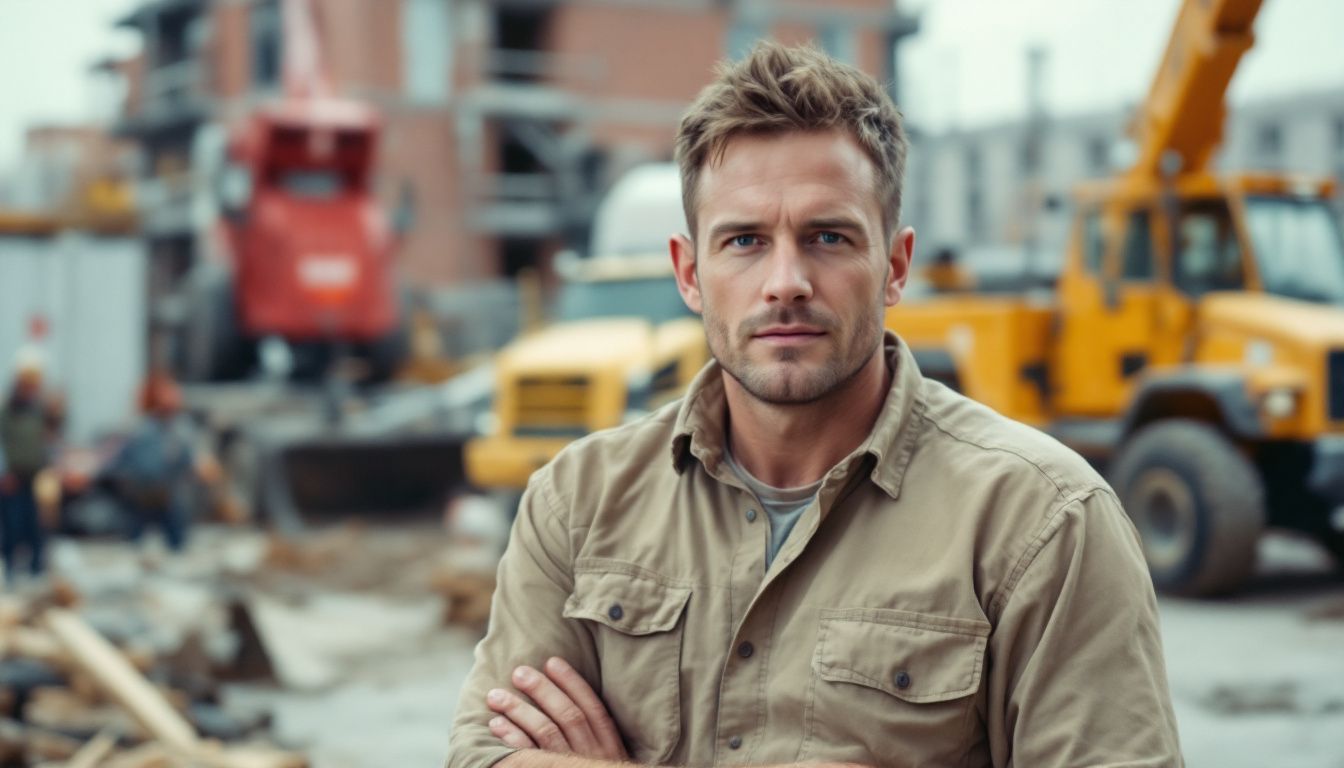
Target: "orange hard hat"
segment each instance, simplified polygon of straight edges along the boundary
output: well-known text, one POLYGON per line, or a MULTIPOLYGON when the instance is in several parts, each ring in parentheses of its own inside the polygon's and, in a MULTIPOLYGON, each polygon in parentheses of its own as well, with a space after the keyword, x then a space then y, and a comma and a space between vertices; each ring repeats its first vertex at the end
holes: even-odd
POLYGON ((140 407, 144 412, 161 413, 170 413, 178 411, 182 405, 182 392, 177 383, 168 374, 158 373, 150 376, 142 386, 140 394, 140 407))

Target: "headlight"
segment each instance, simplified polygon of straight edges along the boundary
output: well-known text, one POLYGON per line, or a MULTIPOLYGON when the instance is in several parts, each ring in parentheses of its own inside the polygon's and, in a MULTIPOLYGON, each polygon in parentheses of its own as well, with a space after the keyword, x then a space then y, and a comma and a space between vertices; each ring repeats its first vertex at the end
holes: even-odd
POLYGON ((1272 419, 1284 419, 1293 415, 1297 407, 1297 395, 1292 389, 1284 388, 1278 388, 1268 391, 1261 400, 1261 407, 1264 413, 1272 419))

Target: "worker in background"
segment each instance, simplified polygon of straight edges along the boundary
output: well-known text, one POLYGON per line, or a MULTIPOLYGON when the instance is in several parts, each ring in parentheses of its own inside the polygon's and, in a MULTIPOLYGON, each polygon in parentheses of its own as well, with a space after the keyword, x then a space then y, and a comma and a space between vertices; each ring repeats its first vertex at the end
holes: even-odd
POLYGON ((130 512, 129 539, 139 542, 148 527, 160 527, 170 551, 180 552, 186 547, 191 521, 193 484, 198 480, 209 483, 216 479, 219 470, 212 458, 198 449, 195 431, 182 413, 182 394, 177 384, 165 374, 153 374, 141 389, 140 406, 144 416, 140 423, 109 466, 108 473, 130 512))
POLYGON ((45 530, 40 516, 35 492, 38 478, 50 466, 55 438, 52 423, 43 401, 43 362, 39 349, 24 346, 17 355, 13 384, 0 411, 0 548, 4 561, 6 584, 13 584, 18 570, 18 557, 25 549, 28 556, 28 571, 36 578, 44 569, 45 530))

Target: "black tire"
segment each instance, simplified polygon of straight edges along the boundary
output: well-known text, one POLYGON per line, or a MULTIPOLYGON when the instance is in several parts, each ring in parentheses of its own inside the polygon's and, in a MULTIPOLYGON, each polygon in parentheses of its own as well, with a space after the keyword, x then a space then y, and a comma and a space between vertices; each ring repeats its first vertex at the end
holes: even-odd
POLYGON ((1154 584, 1162 592, 1190 596, 1208 596, 1231 593, 1242 587, 1254 572, 1258 540, 1265 525, 1265 494, 1262 480, 1254 464, 1215 426, 1191 420, 1171 419, 1147 425, 1125 442, 1111 467, 1111 482, 1138 530, 1154 584))
POLYGON ((1344 571, 1344 533, 1331 530, 1318 535, 1318 540, 1321 544, 1334 559, 1337 570, 1344 571))
POLYGON ((367 384, 383 383, 392 379, 409 358, 411 347, 411 320, 413 308, 417 303, 410 289, 403 285, 398 288, 396 293, 397 307, 397 315, 394 327, 383 337, 369 344, 366 349, 366 356, 369 372, 367 384))

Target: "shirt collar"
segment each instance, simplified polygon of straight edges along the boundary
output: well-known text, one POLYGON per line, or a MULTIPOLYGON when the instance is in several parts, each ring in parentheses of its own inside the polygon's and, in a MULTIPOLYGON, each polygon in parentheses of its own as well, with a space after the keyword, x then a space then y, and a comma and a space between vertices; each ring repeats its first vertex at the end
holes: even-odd
MULTIPOLYGON (((889 369, 893 371, 890 387, 878 417, 866 439, 842 464, 849 464, 871 456, 875 460, 869 478, 893 499, 898 498, 905 471, 914 452, 919 431, 917 424, 924 407, 920 390, 923 377, 908 347, 892 331, 885 331, 884 350, 889 369)), ((712 360, 693 380, 679 408, 671 445, 672 461, 677 472, 682 473, 692 457, 699 460, 711 474, 716 474, 724 456, 726 402, 722 366, 712 360)))

